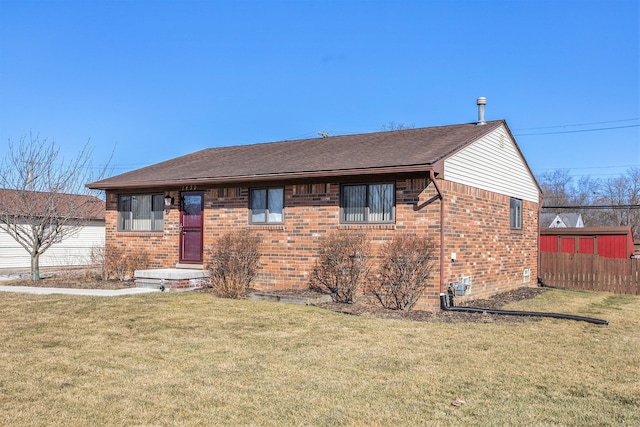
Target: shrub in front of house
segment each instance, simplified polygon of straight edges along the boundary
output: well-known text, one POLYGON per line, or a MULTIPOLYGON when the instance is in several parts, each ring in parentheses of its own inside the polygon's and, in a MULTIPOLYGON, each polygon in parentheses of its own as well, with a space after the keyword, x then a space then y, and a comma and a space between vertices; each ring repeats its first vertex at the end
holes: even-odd
POLYGON ((210 273, 210 285, 219 297, 239 299, 246 297, 249 288, 259 266, 261 238, 248 229, 230 232, 219 237, 208 250, 208 257, 207 268, 210 273))
POLYGON ((371 269, 369 240, 365 232, 342 230, 331 233, 321 241, 318 259, 310 277, 309 288, 320 292, 331 293, 334 302, 353 303, 357 291, 366 283, 371 269))
POLYGON ((121 281, 127 281, 134 277, 135 270, 146 268, 149 262, 149 257, 147 252, 143 251, 138 251, 134 254, 124 253, 116 247, 106 246, 97 246, 92 248, 91 255, 92 263, 100 269, 100 273, 102 280, 108 280, 114 278, 121 281))
POLYGON ((100 277, 103 281, 108 279, 108 273, 106 263, 105 261, 106 249, 104 246, 95 246, 91 248, 90 259, 92 264, 99 270, 100 277))
POLYGON ((382 259, 376 271, 376 277, 369 283, 368 290, 385 309, 410 311, 430 285, 431 273, 435 265, 435 246, 431 239, 408 234, 404 234, 397 237, 385 244, 382 250, 382 259))

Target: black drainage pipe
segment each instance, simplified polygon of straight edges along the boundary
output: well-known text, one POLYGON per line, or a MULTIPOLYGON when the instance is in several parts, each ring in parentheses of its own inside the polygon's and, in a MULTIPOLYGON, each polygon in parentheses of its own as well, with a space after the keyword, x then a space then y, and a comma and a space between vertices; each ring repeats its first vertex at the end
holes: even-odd
POLYGON ((566 290, 568 289, 561 287, 557 286, 549 285, 544 282, 542 278, 538 278, 538 283, 540 287, 551 288, 549 289, 566 290))
POLYGON ((559 313, 538 312, 522 311, 503 310, 468 307, 457 307, 449 305, 449 297, 443 293, 440 296, 440 306, 443 311, 452 311, 474 313, 482 313, 502 315, 524 316, 533 317, 545 317, 580 321, 584 321, 590 323, 604 325, 608 325, 608 321, 600 319, 586 317, 559 313))

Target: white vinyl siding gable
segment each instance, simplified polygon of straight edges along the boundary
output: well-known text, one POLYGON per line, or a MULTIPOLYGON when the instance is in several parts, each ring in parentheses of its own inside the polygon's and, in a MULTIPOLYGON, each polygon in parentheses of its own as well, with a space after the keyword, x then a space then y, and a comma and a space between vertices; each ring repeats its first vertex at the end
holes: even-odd
POLYGON ((514 142, 505 128, 502 126, 449 157, 444 161, 444 179, 454 182, 524 200, 535 202, 539 202, 539 192, 538 187, 529 169, 514 142))

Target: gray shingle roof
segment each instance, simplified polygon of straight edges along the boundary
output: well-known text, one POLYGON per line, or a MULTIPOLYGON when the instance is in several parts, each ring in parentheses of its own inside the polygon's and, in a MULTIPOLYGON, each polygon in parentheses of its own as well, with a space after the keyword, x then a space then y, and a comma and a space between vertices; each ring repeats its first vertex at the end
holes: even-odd
POLYGON ((500 120, 488 122, 483 126, 478 126, 474 123, 330 137, 206 149, 89 184, 89 188, 108 189, 193 184, 243 182, 262 180, 271 180, 395 172, 425 171, 455 152, 505 123, 500 120))

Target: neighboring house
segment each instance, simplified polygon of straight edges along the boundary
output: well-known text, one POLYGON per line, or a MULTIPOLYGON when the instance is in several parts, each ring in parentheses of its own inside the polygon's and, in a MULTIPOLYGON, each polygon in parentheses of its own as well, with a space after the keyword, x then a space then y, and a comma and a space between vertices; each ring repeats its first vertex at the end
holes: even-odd
POLYGON ((634 244, 631 227, 593 227, 565 229, 553 228, 541 228, 540 235, 540 248, 541 252, 554 252, 571 253, 596 254, 602 257, 611 258, 630 258, 634 253, 634 244))
MULTIPOLYGON (((70 267, 92 265, 91 252, 95 247, 104 247, 105 221, 104 201, 92 196, 64 194, 55 195, 60 212, 74 212, 73 224, 80 224, 68 237, 50 247, 40 258, 40 267, 70 267)), ((37 216, 46 209, 47 204, 53 199, 49 193, 0 189, 0 215, 10 215, 22 219, 19 224, 28 224, 25 219, 31 215, 37 216), (18 205, 29 204, 26 208, 18 205)), ((0 269, 15 271, 29 270, 31 266, 31 259, 29 253, 11 236, 5 231, 0 228, 0 269)))
POLYGON ((584 222, 583 222, 581 214, 577 213, 542 213, 540 217, 540 221, 541 227, 556 228, 580 228, 584 227, 584 222))
POLYGON ((432 237, 437 246, 437 259, 432 290, 420 300, 418 308, 435 309, 439 306, 438 295, 452 283, 463 282, 468 285, 466 293, 474 297, 483 297, 498 292, 536 283, 538 252, 538 225, 541 190, 504 120, 476 123, 207 149, 89 184, 89 188, 106 190, 106 245, 126 253, 147 252, 151 268, 201 268, 206 261, 206 250, 216 238, 231 230, 251 229, 263 238, 261 266, 252 286, 262 290, 306 288, 316 261, 320 239, 335 230, 362 230, 369 234, 374 252, 378 254, 383 243, 404 232, 432 237))

